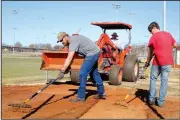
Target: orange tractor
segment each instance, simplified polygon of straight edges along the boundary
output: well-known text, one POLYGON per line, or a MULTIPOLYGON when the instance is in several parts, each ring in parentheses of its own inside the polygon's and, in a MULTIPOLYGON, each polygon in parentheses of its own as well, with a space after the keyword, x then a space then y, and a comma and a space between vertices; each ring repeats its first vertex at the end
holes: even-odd
MULTIPOLYGON (((98 47, 102 50, 101 51, 100 57, 98 61, 98 70, 102 77, 103 75, 108 76, 108 79, 111 85, 120 85, 122 82, 122 80, 132 82, 136 81, 139 75, 139 64, 138 59, 136 54, 132 54, 132 47, 129 45, 131 41, 131 32, 132 26, 128 24, 120 22, 93 22, 92 25, 100 26, 103 30, 103 32, 100 36, 100 37, 96 43, 98 47), (119 49, 112 41, 106 32, 106 30, 112 30, 115 29, 121 29, 128 30, 129 34, 129 40, 127 44, 125 45, 124 49, 119 49)), ((42 59, 41 70, 60 70, 62 67, 68 54, 68 49, 65 51, 44 51, 42 55, 42 59)), ((70 66, 69 67, 70 77, 72 82, 79 82, 79 72, 84 59, 84 57, 76 53, 70 66)), ((79 34, 75 34, 73 35, 77 35, 79 34)))

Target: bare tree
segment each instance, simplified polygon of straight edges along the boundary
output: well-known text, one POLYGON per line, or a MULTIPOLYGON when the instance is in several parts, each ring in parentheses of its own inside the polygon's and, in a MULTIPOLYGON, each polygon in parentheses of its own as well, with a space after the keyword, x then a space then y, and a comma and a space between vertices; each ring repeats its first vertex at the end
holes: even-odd
POLYGON ((43 49, 46 49, 51 50, 52 49, 51 44, 48 43, 43 45, 43 49))
POLYGON ((35 48, 38 49, 43 49, 43 44, 39 43, 41 44, 35 44, 35 48))
POLYGON ((16 42, 14 46, 17 47, 23 47, 23 46, 19 41, 17 42, 16 42))
POLYGON ((36 48, 36 45, 35 44, 31 44, 30 43, 29 48, 36 48))
POLYGON ((54 50, 59 50, 63 48, 63 46, 61 45, 55 45, 54 48, 54 50))

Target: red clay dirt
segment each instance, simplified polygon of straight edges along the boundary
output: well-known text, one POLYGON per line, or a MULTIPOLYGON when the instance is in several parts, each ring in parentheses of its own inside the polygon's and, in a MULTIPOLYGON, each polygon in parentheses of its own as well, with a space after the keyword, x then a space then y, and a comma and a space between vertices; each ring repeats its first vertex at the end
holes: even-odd
MULTIPOLYGON (((76 118, 82 119, 89 118, 137 118, 143 119, 152 118, 171 118, 180 119, 180 99, 176 97, 167 97, 166 102, 164 107, 160 108, 156 106, 150 106, 146 104, 147 97, 149 92, 145 90, 134 90, 134 94, 130 95, 127 101, 129 105, 128 108, 126 108, 113 104, 118 100, 123 100, 127 93, 129 89, 122 88, 113 86, 111 87, 106 87, 107 100, 96 100, 92 98, 96 93, 96 87, 92 86, 88 83, 87 90, 87 98, 86 102, 82 103, 71 103, 68 99, 76 97, 76 92, 78 88, 78 85, 73 85, 68 83, 64 84, 63 82, 59 84, 55 84, 50 86, 34 98, 27 103, 32 106, 28 113, 22 111, 16 111, 7 105, 10 103, 21 103, 30 96, 38 90, 44 86, 34 86, 2 86, 2 119, 18 119, 25 118, 23 119, 48 118, 61 118, 65 119, 76 118)), ((27 108, 26 111, 27 112, 27 108)))

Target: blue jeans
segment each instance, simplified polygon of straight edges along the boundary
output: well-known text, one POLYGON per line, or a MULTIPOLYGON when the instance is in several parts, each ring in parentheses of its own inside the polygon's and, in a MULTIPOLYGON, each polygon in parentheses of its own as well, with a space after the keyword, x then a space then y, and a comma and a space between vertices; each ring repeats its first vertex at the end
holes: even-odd
POLYGON ((103 95, 105 93, 104 91, 104 87, 103 82, 100 75, 98 71, 98 61, 100 53, 100 52, 92 56, 86 56, 80 70, 79 77, 80 82, 80 86, 78 90, 78 97, 82 99, 85 99, 86 85, 88 73, 89 74, 91 73, 93 77, 96 82, 97 86, 97 90, 99 95, 103 95))
POLYGON ((167 95, 168 80, 168 76, 171 69, 171 65, 161 66, 157 66, 153 65, 151 68, 150 79, 150 90, 149 101, 150 101, 154 102, 155 101, 156 93, 156 81, 159 75, 161 74, 161 82, 159 94, 159 97, 157 101, 158 103, 158 105, 163 105, 165 101, 166 93, 167 95))

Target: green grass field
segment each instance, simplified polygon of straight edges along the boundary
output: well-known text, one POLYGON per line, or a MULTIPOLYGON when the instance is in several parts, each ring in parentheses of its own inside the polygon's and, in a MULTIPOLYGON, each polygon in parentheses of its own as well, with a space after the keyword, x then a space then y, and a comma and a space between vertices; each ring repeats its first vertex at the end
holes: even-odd
MULTIPOLYGON (((24 83, 32 83, 44 81, 46 80, 46 71, 42 71, 40 70, 41 60, 41 56, 33 56, 32 53, 15 53, 14 55, 11 53, 3 53, 2 56, 2 84, 4 85, 24 83)), ((58 72, 59 71, 49 71, 48 74, 49 78, 54 78, 57 76, 58 72)))
MULTIPOLYGON (((2 85, 21 84, 26 84, 41 83, 45 83, 46 81, 46 71, 42 71, 40 70, 41 62, 41 55, 40 57, 39 53, 15 53, 14 55, 11 53, 3 53, 2 56, 2 85)), ((176 69, 172 69, 172 70, 169 77, 173 79, 179 79, 180 77, 180 71, 177 67, 176 69)), ((50 71, 49 70, 48 75, 50 79, 55 78, 57 77, 58 71, 50 71)), ((150 69, 147 69, 145 73, 149 79, 149 77, 150 69)), ((69 77, 69 74, 67 74, 67 77, 69 77)), ((142 66, 141 64, 140 66, 142 66)))

